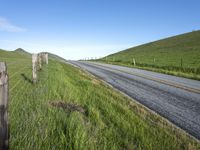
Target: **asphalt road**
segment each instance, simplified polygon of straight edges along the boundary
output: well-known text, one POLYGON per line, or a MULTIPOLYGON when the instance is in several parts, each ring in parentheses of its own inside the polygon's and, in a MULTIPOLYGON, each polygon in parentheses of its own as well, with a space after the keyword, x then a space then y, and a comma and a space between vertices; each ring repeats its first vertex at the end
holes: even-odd
POLYGON ((100 78, 119 90, 123 92, 147 107, 156 112, 187 132, 193 136, 200 140, 200 81, 198 81, 167 75, 162 74, 148 71, 113 65, 90 62, 76 61, 70 61, 69 63, 76 65, 86 70, 96 76, 100 78))

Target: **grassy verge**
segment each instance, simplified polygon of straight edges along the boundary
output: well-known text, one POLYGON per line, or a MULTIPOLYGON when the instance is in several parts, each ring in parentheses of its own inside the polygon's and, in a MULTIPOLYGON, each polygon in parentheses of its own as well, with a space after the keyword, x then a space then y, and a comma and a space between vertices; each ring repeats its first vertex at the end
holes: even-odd
POLYGON ((123 62, 124 63, 117 61, 112 61, 96 60, 91 60, 94 61, 104 63, 116 65, 124 66, 132 68, 144 69, 145 70, 152 71, 165 74, 172 75, 180 77, 188 78, 189 79, 200 80, 200 77, 199 68, 195 69, 187 68, 182 68, 171 66, 161 67, 152 65, 144 64, 138 64, 134 66, 134 64, 130 62, 125 63, 123 62))
POLYGON ((9 110, 10 132, 10 149, 78 149, 76 150, 85 149, 168 149, 172 150, 183 149, 200 149, 200 144, 195 141, 179 130, 172 126, 160 117, 155 115, 126 97, 115 91, 97 79, 78 69, 66 64, 53 60, 49 60, 49 65, 45 65, 39 73, 39 80, 37 85, 31 84, 31 63, 30 58, 26 58, 26 63, 20 63, 20 60, 12 62, 11 59, 7 59, 10 77, 10 95, 9 110))

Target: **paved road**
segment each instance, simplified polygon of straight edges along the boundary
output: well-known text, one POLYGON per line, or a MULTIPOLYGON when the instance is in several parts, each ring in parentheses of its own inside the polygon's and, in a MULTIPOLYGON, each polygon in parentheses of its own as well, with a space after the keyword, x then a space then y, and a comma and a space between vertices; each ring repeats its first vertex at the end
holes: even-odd
POLYGON ((158 113, 162 116, 166 118, 187 132, 195 137, 200 140, 200 81, 198 81, 177 77, 143 70, 130 68, 107 64, 96 63, 92 62, 71 61, 69 62, 80 67, 88 71, 94 75, 97 76, 113 86, 131 97, 152 110, 158 113))

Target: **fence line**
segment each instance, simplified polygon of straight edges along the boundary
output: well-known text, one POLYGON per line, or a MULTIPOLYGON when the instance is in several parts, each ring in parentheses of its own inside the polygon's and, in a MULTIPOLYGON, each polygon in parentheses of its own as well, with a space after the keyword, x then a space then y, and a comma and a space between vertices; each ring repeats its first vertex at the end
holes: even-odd
POLYGON ((8 130, 8 80, 7 67, 5 62, 0 62, 0 149, 6 150, 7 148, 8 150, 8 139, 9 135, 8 130))
MULTIPOLYGON (((7 70, 7 66, 5 62, 0 62, 0 150, 5 150, 9 149, 9 135, 8 116, 8 107, 9 89, 9 83, 7 70)), ((32 65, 33 79, 33 83, 36 83, 37 79, 37 72, 38 66, 40 70, 42 68, 42 64, 48 64, 48 53, 40 53, 38 54, 33 54, 32 57, 32 65)), ((27 66, 21 69, 20 70, 20 71, 27 67, 27 66)), ((13 61, 12 63, 9 64, 13 64, 13 61)), ((15 76, 14 74, 12 77, 15 76)))

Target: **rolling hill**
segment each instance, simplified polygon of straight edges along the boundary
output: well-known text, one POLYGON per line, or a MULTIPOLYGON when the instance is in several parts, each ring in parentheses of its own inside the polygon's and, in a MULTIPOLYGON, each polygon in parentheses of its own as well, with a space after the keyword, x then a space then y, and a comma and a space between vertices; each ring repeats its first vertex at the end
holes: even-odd
POLYGON ((31 54, 23 49, 21 48, 19 48, 14 51, 15 52, 21 54, 19 55, 31 56, 31 54))
POLYGON ((107 56, 100 60, 104 62, 124 65, 133 66, 133 60, 135 59, 136 67, 142 68, 155 71, 166 73, 178 75, 193 78, 199 78, 200 72, 200 31, 195 31, 188 33, 168 38, 145 44, 124 50, 114 54, 107 56))

